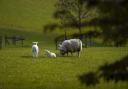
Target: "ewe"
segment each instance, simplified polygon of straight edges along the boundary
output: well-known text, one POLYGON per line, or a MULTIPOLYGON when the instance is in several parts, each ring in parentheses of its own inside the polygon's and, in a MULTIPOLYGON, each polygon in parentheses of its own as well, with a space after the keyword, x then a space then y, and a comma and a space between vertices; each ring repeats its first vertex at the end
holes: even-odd
POLYGON ((38 55, 39 49, 37 44, 39 43, 37 42, 32 42, 33 46, 32 44, 32 56, 34 57, 38 57, 38 55))
POLYGON ((56 54, 52 52, 48 51, 50 50, 45 49, 45 53, 47 57, 56 57, 56 54))
POLYGON ((68 56, 69 51, 72 55, 72 53, 77 52, 79 57, 80 57, 80 53, 82 50, 82 41, 79 39, 71 39, 63 41, 61 45, 59 45, 60 47, 59 48, 61 57, 62 55, 63 57, 66 53, 68 56))

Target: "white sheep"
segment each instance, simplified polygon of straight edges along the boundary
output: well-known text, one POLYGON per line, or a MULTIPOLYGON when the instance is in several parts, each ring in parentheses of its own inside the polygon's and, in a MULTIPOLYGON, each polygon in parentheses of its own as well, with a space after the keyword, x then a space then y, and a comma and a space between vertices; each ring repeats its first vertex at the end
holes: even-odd
POLYGON ((37 42, 32 42, 32 56, 34 57, 38 57, 39 49, 37 44, 39 43, 37 42))
POLYGON ((73 52, 77 52, 79 57, 80 57, 80 53, 82 50, 82 41, 79 39, 71 39, 63 41, 61 45, 59 45, 60 47, 59 48, 61 57, 62 56, 66 54, 68 55, 69 51, 72 55, 73 52))
POLYGON ((55 59, 56 55, 56 54, 52 52, 48 51, 50 50, 45 49, 45 55, 48 57, 54 57, 55 59))

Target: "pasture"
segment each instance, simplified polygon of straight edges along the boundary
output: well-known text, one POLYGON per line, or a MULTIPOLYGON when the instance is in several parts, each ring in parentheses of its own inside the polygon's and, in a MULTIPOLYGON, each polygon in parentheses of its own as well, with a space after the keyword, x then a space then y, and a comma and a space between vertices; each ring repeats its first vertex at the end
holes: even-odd
MULTIPOLYGON (((55 9, 54 5, 56 0, 4 0, 0 0, 0 36, 21 36, 25 38, 23 48, 20 43, 16 45, 9 44, 0 49, 0 89, 128 89, 128 47, 91 47, 83 48, 80 58, 77 57, 76 54, 71 55, 62 57, 51 58, 47 58, 44 54, 44 50, 47 49, 58 54, 60 52, 56 49, 54 40, 56 37, 64 34, 64 30, 57 29, 56 32, 43 33, 43 26, 49 23, 58 22, 58 20, 53 19, 52 15, 55 9), (39 41, 39 58, 32 58, 31 48, 33 41, 39 41)), ((67 34, 69 35, 73 33, 77 33, 78 31, 74 29, 69 28, 67 34)), ((88 28, 83 28, 84 32, 94 29, 93 27, 86 27, 88 28)), ((100 43, 102 39, 95 39, 100 43)))
MULTIPOLYGON (((31 50, 31 46, 23 47, 9 47, 5 48, 2 50, 0 50, 0 89, 127 89, 128 85, 127 86, 127 81, 119 81, 115 84, 114 80, 106 81, 101 77, 99 80, 100 81, 98 84, 94 85, 87 85, 86 82, 81 82, 80 76, 87 74, 90 72, 96 72, 102 65, 113 63, 119 60, 120 60, 128 54, 128 48, 126 47, 118 47, 120 48, 112 47, 97 47, 84 48, 81 54, 81 57, 79 58, 74 55, 74 56, 65 57, 49 58, 45 57, 44 54, 44 49, 47 47, 54 52, 58 52, 58 50, 55 50, 54 44, 46 46, 49 42, 45 40, 46 41, 39 42, 41 43, 40 48, 39 57, 37 58, 32 58, 31 50)), ((31 44, 31 41, 26 44, 31 44)), ((91 80, 92 78, 88 79, 91 80)))
POLYGON ((47 0, 47 2, 44 0, 35 0, 37 1, 29 0, 21 0, 19 1, 15 0, 9 1, 11 0, 1 0, 0 3, 0 26, 3 27, 13 27, 24 28, 28 28, 28 30, 35 30, 36 28, 36 31, 42 31, 43 27, 46 23, 51 23, 53 21, 52 14, 54 10, 54 5, 56 0, 52 1, 54 0, 47 0))

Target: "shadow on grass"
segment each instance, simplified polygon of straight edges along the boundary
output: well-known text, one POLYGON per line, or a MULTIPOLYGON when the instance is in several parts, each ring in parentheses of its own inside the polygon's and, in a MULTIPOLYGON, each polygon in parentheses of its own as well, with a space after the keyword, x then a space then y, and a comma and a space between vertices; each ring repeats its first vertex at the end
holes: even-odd
POLYGON ((99 84, 99 80, 96 73, 94 72, 89 72, 89 73, 81 75, 80 77, 79 75, 79 79, 82 85, 83 84, 87 84, 85 85, 89 86, 93 85, 94 87, 98 82, 99 84))
POLYGON ((33 58, 33 57, 29 55, 24 55, 26 56, 20 56, 23 58, 33 58))
POLYGON ((126 56, 120 60, 115 62, 111 64, 105 64, 102 66, 100 66, 98 70, 96 71, 98 72, 91 72, 83 74, 78 77, 81 83, 87 85, 87 86, 94 85, 98 84, 101 77, 102 78, 107 82, 110 82, 108 81, 112 80, 116 83, 120 81, 128 81, 128 56, 126 56))
POLYGON ((110 64, 106 64, 100 67, 99 70, 100 71, 101 71, 100 77, 103 77, 106 81, 113 80, 116 82, 121 81, 128 81, 128 56, 124 57, 124 58, 120 60, 115 62, 115 63, 110 64))
MULTIPOLYGON (((20 57, 24 58, 33 58, 33 56, 29 55, 25 55, 20 57)), ((36 57, 39 58, 45 58, 47 57, 41 56, 36 57)))

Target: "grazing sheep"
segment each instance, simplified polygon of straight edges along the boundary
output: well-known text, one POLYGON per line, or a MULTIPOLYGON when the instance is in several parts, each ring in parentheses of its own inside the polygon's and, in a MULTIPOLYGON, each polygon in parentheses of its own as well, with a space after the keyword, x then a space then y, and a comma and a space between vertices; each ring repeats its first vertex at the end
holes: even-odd
POLYGON ((34 57, 38 57, 38 55, 39 49, 37 44, 39 43, 37 42, 32 42, 33 46, 32 44, 32 56, 34 57))
POLYGON ((48 51, 50 50, 45 49, 45 53, 47 57, 56 57, 56 54, 52 52, 48 51))
POLYGON ((80 51, 82 51, 82 41, 79 39, 71 39, 63 41, 61 45, 59 45, 60 47, 59 48, 61 57, 62 55, 63 57, 66 53, 68 56, 68 52, 72 53, 71 54, 75 52, 77 52, 79 57, 80 57, 80 51))

